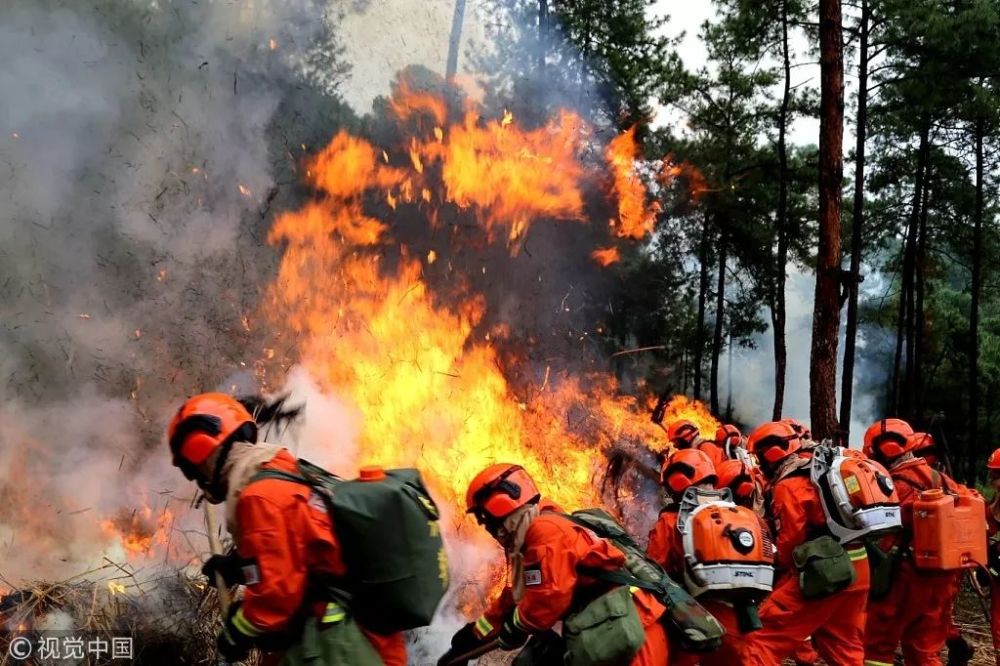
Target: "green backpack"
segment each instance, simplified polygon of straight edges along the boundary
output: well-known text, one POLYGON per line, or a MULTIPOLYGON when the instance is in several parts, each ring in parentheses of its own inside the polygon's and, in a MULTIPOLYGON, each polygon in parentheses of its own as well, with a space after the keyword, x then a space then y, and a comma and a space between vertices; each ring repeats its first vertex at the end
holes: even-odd
POLYGON ((279 479, 307 485, 321 498, 332 519, 334 533, 338 540, 348 575, 333 582, 333 586, 350 595, 352 613, 365 628, 378 633, 387 634, 428 625, 449 585, 448 564, 438 522, 439 512, 416 469, 386 470, 384 477, 371 480, 347 480, 336 476, 318 466, 300 459, 297 474, 265 469, 253 476, 251 482, 266 479, 279 479))
POLYGON ((706 610, 682 587, 672 580, 659 564, 649 558, 618 521, 602 509, 585 509, 566 515, 572 522, 588 529, 601 538, 609 540, 626 555, 626 564, 622 570, 615 572, 596 570, 581 572, 608 582, 640 588, 654 593, 666 607, 665 626, 686 650, 702 652, 714 650, 720 646, 725 630, 719 622, 706 610))

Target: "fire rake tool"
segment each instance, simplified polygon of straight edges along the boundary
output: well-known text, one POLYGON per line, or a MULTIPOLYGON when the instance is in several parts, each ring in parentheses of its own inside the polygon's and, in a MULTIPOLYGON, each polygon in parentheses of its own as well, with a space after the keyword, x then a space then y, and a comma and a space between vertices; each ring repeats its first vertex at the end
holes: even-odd
MULTIPOLYGON (((210 550, 213 555, 222 555, 222 550, 219 542, 215 517, 210 504, 206 502, 204 508, 205 518, 210 550)), ((225 621, 228 615, 231 602, 229 590, 221 573, 216 570, 214 584, 217 591, 221 615, 225 621)), ((229 662, 220 656, 216 656, 216 666, 229 666, 229 662)))
POLYGON ((456 656, 452 660, 448 662, 448 666, 460 665, 465 663, 470 660, 475 659, 499 648, 499 639, 495 639, 472 650, 461 655, 456 656))

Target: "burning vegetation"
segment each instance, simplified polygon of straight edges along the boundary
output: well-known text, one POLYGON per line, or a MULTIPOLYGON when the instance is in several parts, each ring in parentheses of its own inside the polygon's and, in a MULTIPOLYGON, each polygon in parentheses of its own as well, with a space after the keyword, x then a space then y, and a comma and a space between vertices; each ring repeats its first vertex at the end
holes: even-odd
MULTIPOLYGON (((455 553, 456 596, 447 603, 459 613, 479 608, 485 592, 504 583, 492 547, 464 516, 464 492, 473 475, 492 461, 517 461, 530 470, 550 498, 568 507, 633 504, 629 521, 654 508, 655 488, 639 474, 603 484, 611 452, 626 451, 636 460, 653 461, 665 438, 649 418, 653 393, 609 364, 611 351, 633 356, 626 339, 615 339, 604 324, 608 288, 628 245, 647 239, 662 216, 646 187, 670 187, 681 171, 668 160, 643 161, 634 130, 608 137, 571 110, 557 110, 547 118, 524 123, 510 111, 492 113, 443 84, 422 89, 401 75, 381 109, 385 121, 372 131, 338 131, 322 149, 289 155, 310 191, 302 205, 287 206, 259 180, 237 175, 224 181, 209 165, 180 159, 171 174, 184 198, 199 202, 222 196, 240 209, 266 202, 251 214, 267 220, 269 251, 279 258, 269 285, 238 285, 261 296, 254 304, 229 284, 218 285, 227 340, 260 346, 227 364, 252 369, 257 389, 283 391, 294 367, 303 370, 322 396, 333 397, 358 428, 351 441, 298 441, 296 433, 276 433, 276 442, 319 450, 341 473, 350 474, 360 465, 415 466, 422 471, 446 513, 446 535, 455 553)), ((134 369, 118 372, 128 400, 94 412, 86 441, 74 439, 75 414, 47 414, 70 431, 64 439, 78 443, 79 454, 57 462, 55 449, 8 425, 5 433, 20 444, 0 451, 9 474, 0 480, 0 538, 7 554, 18 548, 18 579, 6 580, 0 563, 0 619, 7 627, 30 626, 61 614, 70 627, 129 628, 153 646, 171 635, 200 654, 172 657, 174 664, 201 663, 215 615, 214 594, 194 567, 206 555, 205 536, 189 498, 175 496, 142 466, 146 459, 165 469, 159 404, 195 387, 211 371, 180 361, 160 376, 134 369), (134 472, 138 480, 106 494, 102 503, 79 503, 52 478, 79 478, 96 487, 134 472), (137 615, 168 607, 184 623, 128 624, 137 615), (130 423, 140 415, 144 433, 103 435, 108 423, 130 423), (96 468, 81 464, 87 450, 100 450, 105 459, 96 468), (150 452, 137 450, 139 438, 145 438, 150 452)), ((196 290, 214 274, 194 271, 160 254, 141 269, 158 294, 184 290, 184 304, 212 299, 196 290)), ((128 363, 171 357, 173 346, 197 341, 170 339, 151 317, 127 321, 128 363)), ((702 406, 678 396, 669 407, 668 418, 692 418, 709 436, 717 425, 702 406)), ((109 307, 72 305, 74 326, 111 328, 109 307)), ((156 225, 175 190, 152 192, 156 225)), ((77 362, 72 349, 64 360, 69 373, 77 362)), ((213 336, 199 329, 200 345, 213 336)))

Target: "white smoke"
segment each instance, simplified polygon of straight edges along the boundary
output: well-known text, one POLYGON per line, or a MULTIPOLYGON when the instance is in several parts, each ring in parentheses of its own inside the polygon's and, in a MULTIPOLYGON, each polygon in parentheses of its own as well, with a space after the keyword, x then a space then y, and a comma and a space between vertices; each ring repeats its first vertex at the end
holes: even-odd
MULTIPOLYGON (((786 346, 787 352, 786 383, 783 414, 809 423, 809 376, 815 281, 815 276, 796 267, 789 271, 786 287, 786 346)), ((735 418, 751 427, 771 420, 774 394, 774 359, 773 334, 769 324, 768 330, 754 337, 754 349, 733 348, 732 372, 727 358, 722 360, 720 366, 720 399, 724 405, 731 384, 735 418)), ((855 385, 851 423, 851 445, 860 446, 860 437, 869 424, 878 418, 876 396, 864 390, 870 379, 869 375, 878 371, 865 362, 866 337, 863 327, 859 332, 856 356, 855 385)), ((845 322, 841 321, 839 352, 842 365, 845 322)), ((840 392, 839 374, 838 376, 838 401, 840 392)))

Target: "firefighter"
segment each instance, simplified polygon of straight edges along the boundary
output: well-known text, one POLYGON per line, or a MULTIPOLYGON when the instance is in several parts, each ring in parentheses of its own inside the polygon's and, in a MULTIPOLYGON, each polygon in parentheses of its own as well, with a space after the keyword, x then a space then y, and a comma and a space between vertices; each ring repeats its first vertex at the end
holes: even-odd
POLYGON ((790 425, 799 437, 801 442, 805 446, 812 442, 812 434, 808 426, 801 422, 793 418, 784 418, 781 422, 790 425))
POLYGON ((991 455, 987 464, 989 483, 994 495, 987 507, 987 517, 990 538, 989 545, 989 566, 990 572, 991 606, 990 610, 992 638, 998 666, 1000 666, 1000 449, 996 449, 991 455))
MULTIPOLYGON (((456 659, 496 639, 503 650, 518 650, 533 636, 544 637, 553 626, 589 606, 596 599, 619 586, 599 579, 599 572, 617 573, 625 566, 625 555, 609 541, 597 537, 589 530, 572 521, 554 505, 543 500, 539 490, 529 474, 519 465, 502 463, 488 467, 473 479, 467 493, 467 511, 503 546, 509 562, 508 587, 478 620, 463 627, 453 637, 450 650, 439 660, 438 664, 467 663, 456 659)), ((659 620, 666 610, 653 594, 633 588, 631 596, 645 632, 645 641, 635 656, 622 662, 622 666, 663 666, 668 661, 668 646, 665 628, 659 620)), ((619 641, 624 637, 605 634, 603 641, 619 641)))
MULTIPOLYGON (((735 425, 729 424, 722 424, 716 430, 714 442, 722 451, 723 460, 728 460, 749 457, 743 455, 745 452, 744 443, 744 439, 741 432, 735 425)), ((713 459, 713 463, 718 467, 722 460, 716 463, 713 459)))
POLYGON ((940 450, 934 437, 930 433, 920 432, 915 432, 910 438, 912 441, 908 443, 908 447, 914 456, 921 457, 932 467, 940 470, 942 462, 940 455, 940 450))
POLYGON ((949 609, 960 574, 953 572, 936 572, 916 569, 910 550, 913 534, 913 505, 922 491, 938 487, 954 493, 963 492, 962 488, 945 474, 935 470, 922 458, 914 456, 911 448, 917 444, 911 427, 904 419, 886 418, 873 423, 865 432, 863 453, 888 469, 899 497, 903 530, 882 540, 881 546, 896 562, 892 583, 886 596, 869 603, 865 651, 867 664, 874 666, 893 666, 896 650, 901 642, 905 663, 916 666, 941 664, 939 653, 948 638, 947 623, 942 621, 949 616, 949 609))
POLYGON ((679 420, 671 423, 668 428, 668 438, 676 450, 693 449, 700 450, 707 454, 714 464, 720 463, 727 458, 723 446, 716 441, 705 439, 701 437, 698 427, 692 422, 688 420, 679 420))
POLYGON ((243 660, 254 646, 283 653, 281 666, 309 663, 406 666, 407 658, 403 634, 383 636, 360 629, 350 616, 348 603, 317 587, 318 579, 344 577, 347 573, 328 513, 310 498, 309 487, 274 479, 249 482, 258 471, 271 469, 295 473, 297 461, 287 449, 258 441, 258 425, 244 404, 223 393, 205 393, 186 400, 169 423, 168 438, 174 464, 188 480, 195 481, 211 504, 225 503, 227 525, 236 542, 236 553, 212 556, 202 570, 211 580, 219 572, 229 585, 245 584, 243 599, 233 605, 216 642, 221 656, 232 662, 243 660))
MULTIPOLYGON (((945 616, 943 621, 946 628, 946 645, 948 649, 948 666, 962 666, 970 661, 974 654, 974 647, 961 633, 954 621, 954 608, 960 592, 961 582, 961 577, 956 576, 949 591, 949 599, 943 609, 945 616)), ((916 432, 907 440, 907 449, 916 457, 923 458, 929 466, 940 471, 945 471, 941 451, 937 445, 935 438, 929 433, 923 432, 916 432)))
POLYGON ((777 553, 776 563, 778 570, 774 591, 761 607, 760 614, 764 629, 749 635, 750 650, 759 654, 762 664, 776 665, 800 651, 811 636, 820 655, 831 666, 860 666, 864 659, 865 612, 869 582, 869 566, 863 544, 846 544, 845 549, 854 570, 854 581, 846 588, 828 595, 807 599, 803 596, 793 554, 800 546, 809 551, 816 539, 830 535, 818 491, 810 479, 811 453, 803 448, 802 436, 787 422, 770 422, 757 427, 749 436, 747 449, 760 460, 761 469, 770 484, 767 503, 773 523, 777 553))
MULTIPOLYGON (((764 485, 762 476, 759 469, 741 460, 727 460, 717 467, 717 489, 728 488, 732 492, 735 503, 753 510, 763 518, 767 518, 764 505, 764 485)), ((795 651, 793 657, 797 666, 812 666, 819 658, 809 637, 795 651)))
MULTIPOLYGON (((661 482, 672 501, 661 512, 657 522, 650 533, 647 551, 648 556, 662 566, 674 580, 683 581, 685 572, 685 555, 681 535, 678 529, 678 512, 684 491, 693 486, 708 489, 715 489, 717 478, 712 462, 706 454, 698 450, 688 449, 674 452, 664 463, 661 472, 661 482)), ((720 648, 710 653, 700 654, 677 650, 673 656, 671 664, 689 666, 695 664, 726 666, 745 663, 748 658, 746 645, 733 605, 716 599, 699 599, 699 603, 723 625, 725 631, 720 648)))
POLYGON ((764 505, 763 480, 758 469, 743 460, 730 459, 724 461, 716 467, 718 489, 727 488, 731 491, 734 503, 755 510, 761 517, 765 517, 764 505))

